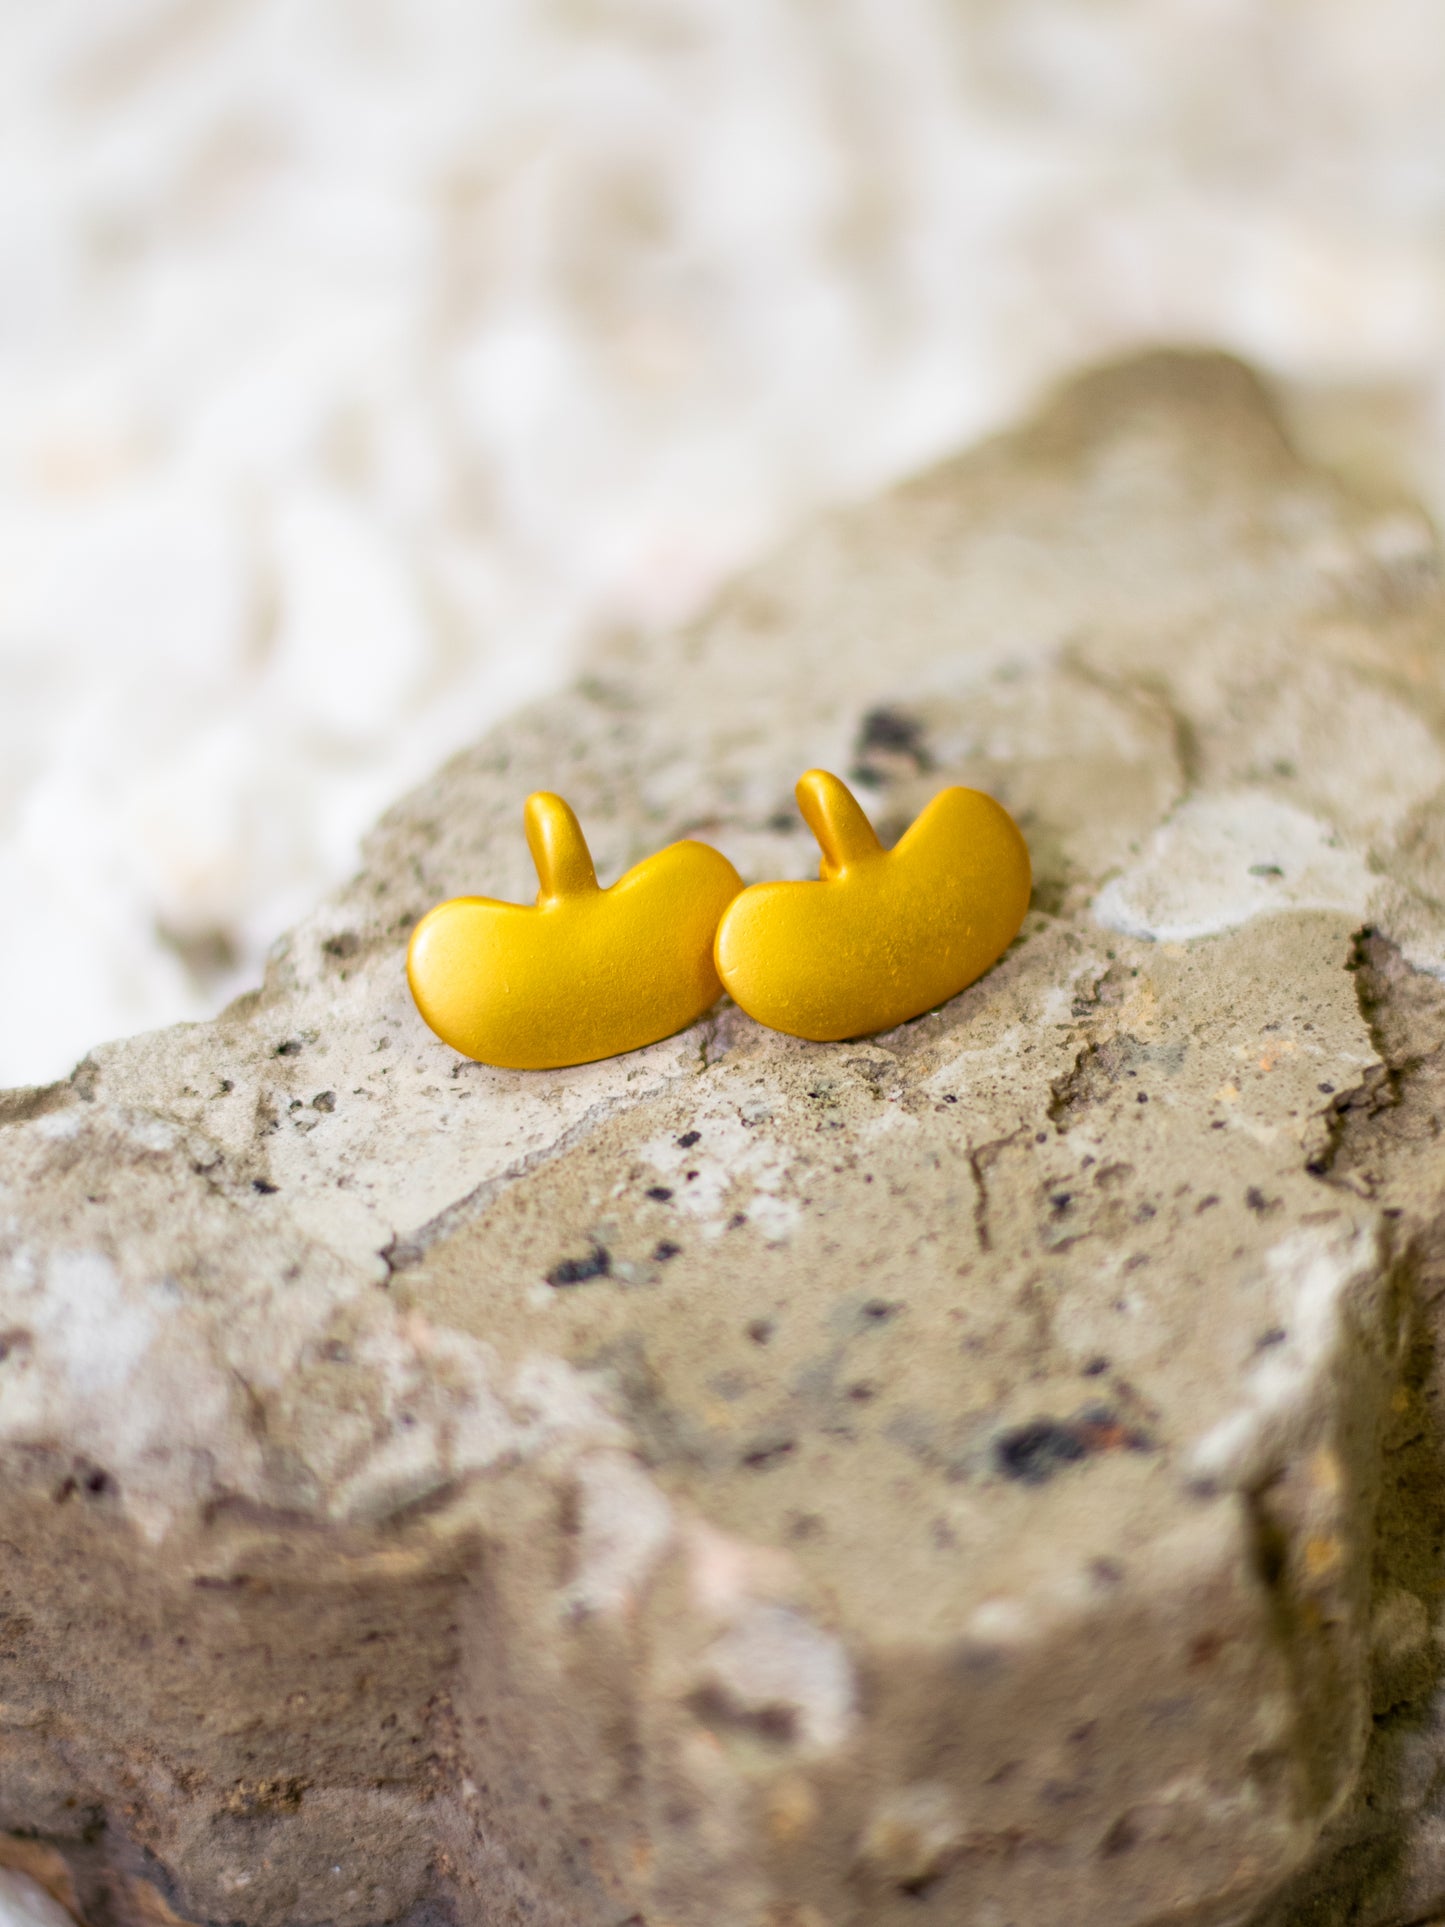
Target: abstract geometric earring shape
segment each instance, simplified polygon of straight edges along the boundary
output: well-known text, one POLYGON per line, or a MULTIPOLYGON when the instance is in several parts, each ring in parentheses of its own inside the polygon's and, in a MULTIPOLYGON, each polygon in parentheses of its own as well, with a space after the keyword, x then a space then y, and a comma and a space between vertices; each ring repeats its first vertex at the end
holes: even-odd
POLYGON ((996 962, 1020 928, 1031 894, 1031 862, 1022 834, 1005 808, 983 792, 953 786, 931 801, 891 851, 886 852, 853 795, 835 775, 814 768, 795 785, 800 810, 823 850, 819 881, 777 881, 754 885, 735 898, 723 913, 714 945, 719 976, 736 1003, 756 1020, 779 1031, 815 1041, 840 1040, 890 1028, 950 999, 996 962))
POLYGON ((432 908, 412 933, 407 965, 410 988, 423 1018, 442 1040, 467 1056, 502 1068, 556 1069, 630 1051, 671 1035, 705 1012, 722 992, 711 950, 719 916, 744 885, 734 868, 718 851, 695 841, 679 841, 638 863, 610 888, 601 889, 577 818, 561 796, 537 791, 526 799, 523 823, 541 887, 534 907, 480 897, 458 897, 432 908))

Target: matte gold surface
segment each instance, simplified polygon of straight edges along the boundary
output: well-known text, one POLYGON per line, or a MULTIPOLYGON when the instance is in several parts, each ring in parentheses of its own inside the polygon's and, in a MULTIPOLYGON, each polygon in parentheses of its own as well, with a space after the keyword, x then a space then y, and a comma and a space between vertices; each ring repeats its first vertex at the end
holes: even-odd
POLYGON ((629 1051, 668 1036, 703 1014, 722 992, 713 959, 713 938, 721 912, 743 886, 735 869, 718 851, 694 841, 676 842, 638 864, 607 890, 601 888, 574 812, 561 797, 542 791, 527 798, 524 826, 541 885, 535 907, 471 896, 438 904, 415 928, 408 952, 408 977, 419 1011, 438 1037, 468 1057, 509 1069, 558 1068, 629 1051))
POLYGON ((891 851, 885 851, 858 803, 840 779, 822 770, 809 770, 796 785, 799 807, 821 846, 820 881, 765 882, 746 890, 726 908, 717 932, 715 952, 719 976, 734 1000, 755 1019, 777 1030, 817 1041, 838 1040, 886 1029, 946 1001, 973 981, 1000 956, 1019 929, 1030 899, 1031 869, 1026 843, 1008 811, 983 792, 953 786, 933 799, 891 851))

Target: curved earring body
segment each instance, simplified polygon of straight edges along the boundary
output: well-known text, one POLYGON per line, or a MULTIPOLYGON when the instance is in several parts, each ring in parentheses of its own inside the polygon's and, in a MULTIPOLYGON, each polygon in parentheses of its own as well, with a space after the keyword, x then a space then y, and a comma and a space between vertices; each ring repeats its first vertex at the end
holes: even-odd
POLYGON ((813 1041, 836 1041, 890 1028, 947 1001, 989 968, 1017 934, 1030 901, 1031 865, 1024 838, 1006 809, 984 793, 960 787, 945 789, 927 806, 892 850, 886 851, 847 786, 826 771, 810 770, 796 784, 799 807, 823 850, 819 881, 760 883, 740 893, 723 912, 714 947, 718 973, 735 1002, 760 1023, 813 1041))
POLYGON ((609 889, 601 889, 577 819, 562 797, 542 791, 527 798, 523 820, 541 886, 533 907, 480 897, 458 897, 436 906, 417 925, 409 945, 407 968, 411 991, 423 1019, 443 1041, 470 1058, 508 1069, 554 1069, 638 1049, 678 1031, 704 1013, 722 993, 712 953, 715 930, 725 906, 743 887, 736 870, 718 851, 695 841, 676 842, 636 865, 609 889))

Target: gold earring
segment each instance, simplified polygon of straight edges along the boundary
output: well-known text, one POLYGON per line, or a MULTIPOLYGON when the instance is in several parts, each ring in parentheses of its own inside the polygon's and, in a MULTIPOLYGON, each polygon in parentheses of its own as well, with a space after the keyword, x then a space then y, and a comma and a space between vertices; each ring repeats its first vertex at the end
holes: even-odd
POLYGON ((676 842, 639 863, 608 889, 601 889, 578 819, 561 796, 541 791, 526 798, 523 823, 541 887, 534 907, 479 897, 458 897, 436 906, 418 924, 410 941, 406 971, 421 1016, 441 1039, 465 1055, 502 1068, 557 1069, 636 1049, 679 1031, 708 1009, 722 992, 713 958, 713 939, 723 908, 743 887, 736 870, 719 852, 694 840, 676 842))
POLYGON ((736 1003, 756 1020, 782 1032, 816 1041, 834 1041, 888 1029, 948 1000, 983 973, 1003 953, 1023 922, 1031 891, 1031 862, 1022 834, 1005 808, 983 792, 952 786, 934 798, 891 851, 886 851, 853 795, 838 777, 814 768, 795 786, 799 808, 822 849, 819 882, 764 882, 743 891, 723 911, 714 946, 718 975, 736 1003))

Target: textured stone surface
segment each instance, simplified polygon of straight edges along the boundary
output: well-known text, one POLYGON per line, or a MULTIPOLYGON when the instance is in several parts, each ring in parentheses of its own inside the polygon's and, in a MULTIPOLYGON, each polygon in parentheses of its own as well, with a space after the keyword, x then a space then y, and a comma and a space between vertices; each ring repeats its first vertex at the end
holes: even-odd
POLYGON ((381 823, 360 877, 279 947, 264 989, 216 1022, 103 1047, 66 1084, 2 1100, 0 1825, 62 1850, 85 1905, 103 1916, 366 1926, 442 1906, 486 1927, 850 1927, 1419 1920, 1445 1896, 1444 1751, 1431 1728, 1442 1525, 1430 1312, 1445 1279, 1439 1098, 1445 1053, 1445 667, 1439 558, 1422 517, 1355 503, 1292 457, 1252 379, 1227 361, 1159 357, 1084 380, 1021 432, 810 533, 681 638, 617 644, 581 685, 460 758, 381 823), (1004 962, 950 1006, 882 1038, 818 1047, 767 1034, 726 1006, 677 1040, 576 1072, 508 1075, 458 1061, 419 1024, 400 972, 406 932, 432 900, 463 888, 529 893, 519 801, 543 783, 567 790, 606 877, 672 836, 713 838, 749 877, 807 874, 817 858, 788 804, 792 777, 811 762, 852 770, 886 834, 947 780, 990 787, 1021 819, 1035 852, 1036 906, 1004 962))

